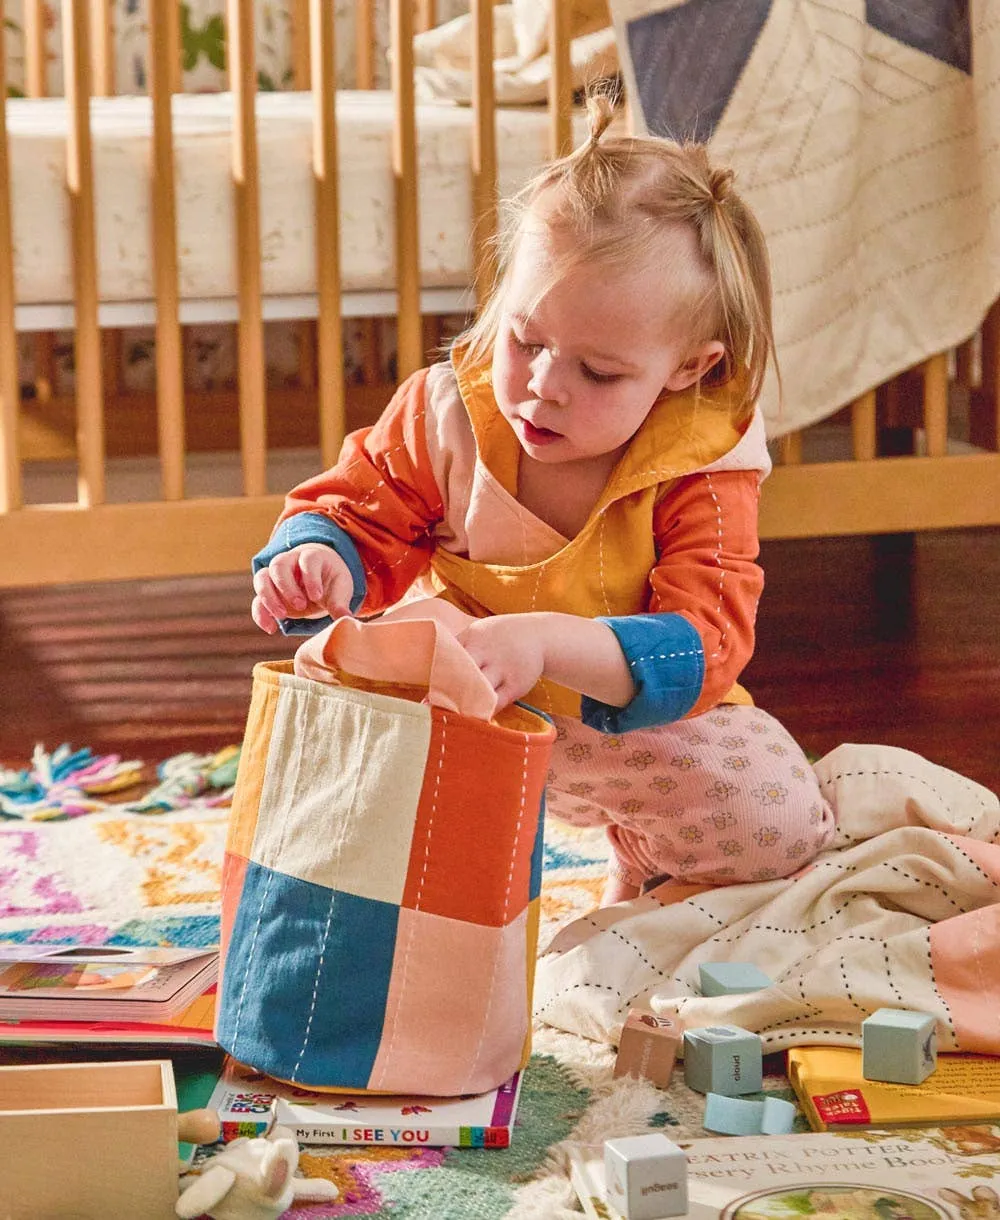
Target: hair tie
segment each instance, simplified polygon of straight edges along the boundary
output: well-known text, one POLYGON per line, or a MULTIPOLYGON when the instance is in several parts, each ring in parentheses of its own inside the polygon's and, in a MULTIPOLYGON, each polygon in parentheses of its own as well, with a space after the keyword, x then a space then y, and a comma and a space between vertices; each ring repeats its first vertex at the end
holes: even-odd
POLYGON ((712 170, 709 177, 709 191, 714 204, 721 205, 728 199, 734 178, 734 172, 730 169, 712 170))

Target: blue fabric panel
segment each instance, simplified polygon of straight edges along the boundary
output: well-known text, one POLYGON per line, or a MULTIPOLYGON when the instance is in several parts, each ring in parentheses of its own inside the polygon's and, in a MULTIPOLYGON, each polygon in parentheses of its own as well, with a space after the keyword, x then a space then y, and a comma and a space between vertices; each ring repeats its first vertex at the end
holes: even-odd
POLYGON ((677 140, 708 142, 723 115, 772 9, 772 0, 689 0, 682 4, 672 3, 625 23, 625 34, 634 72, 639 105, 650 134, 677 140))
POLYGON ((865 8, 867 22, 879 31, 968 74, 972 72, 971 22, 969 0, 866 0, 865 8))
MULTIPOLYGON (((273 558, 300 545, 311 542, 331 546, 346 563, 352 576, 354 588, 349 607, 352 614, 357 612, 364 600, 367 588, 364 568, 355 544, 348 534, 322 513, 307 513, 295 514, 279 524, 267 545, 252 558, 252 570, 254 574, 267 566, 273 558)), ((315 635, 331 624, 330 615, 315 619, 285 619, 278 621, 282 634, 315 635)))
POLYGON ((615 634, 630 666, 636 693, 628 705, 620 708, 584 696, 581 705, 581 718, 585 724, 604 733, 617 734, 633 729, 646 728, 671 723, 683 717, 695 704, 701 692, 704 679, 704 649, 698 632, 682 615, 672 613, 644 614, 601 619, 615 634))
POLYGON ((543 790, 540 803, 540 809, 530 868, 529 883, 529 900, 536 898, 540 894, 542 878, 544 850, 545 802, 545 795, 543 790))
POLYGON ((366 1089, 381 1037, 398 927, 398 907, 319 886, 266 868, 250 860, 228 950, 219 1005, 216 1040, 235 1058, 271 1075, 311 1085, 366 1089))

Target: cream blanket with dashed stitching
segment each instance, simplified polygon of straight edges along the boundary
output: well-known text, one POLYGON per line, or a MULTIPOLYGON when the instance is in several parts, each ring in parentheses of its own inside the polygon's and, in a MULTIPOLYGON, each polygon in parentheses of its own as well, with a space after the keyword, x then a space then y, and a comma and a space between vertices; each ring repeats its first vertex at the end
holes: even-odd
POLYGON ((990 790, 910 752, 889 746, 843 745, 815 764, 822 788, 839 821, 836 845, 792 878, 712 889, 666 883, 639 899, 577 918, 557 934, 540 959, 536 981, 536 1019, 595 1040, 616 1041, 630 1007, 675 1015, 686 1028, 727 1022, 760 1032, 768 1052, 803 1043, 860 1045, 860 1021, 880 1006, 921 1010, 937 1017, 940 1048, 946 1051, 1000 1053, 1000 800, 990 790), (698 965, 707 961, 754 962, 775 982, 769 989, 747 995, 704 998, 698 992, 698 965))

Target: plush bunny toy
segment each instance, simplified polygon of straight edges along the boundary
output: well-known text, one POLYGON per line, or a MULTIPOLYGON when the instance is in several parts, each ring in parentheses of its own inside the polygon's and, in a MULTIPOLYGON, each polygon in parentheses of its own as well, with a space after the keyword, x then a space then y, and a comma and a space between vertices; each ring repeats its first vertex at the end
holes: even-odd
POLYGON ((217 1220, 275 1220, 295 1201, 330 1201, 340 1193, 333 1183, 320 1179, 302 1179, 294 1176, 299 1154, 298 1146, 289 1129, 275 1126, 262 1138, 240 1138, 233 1141, 207 1163, 207 1168, 197 1175, 187 1175, 181 1180, 182 1192, 174 1210, 182 1220, 190 1220, 206 1214, 217 1220))

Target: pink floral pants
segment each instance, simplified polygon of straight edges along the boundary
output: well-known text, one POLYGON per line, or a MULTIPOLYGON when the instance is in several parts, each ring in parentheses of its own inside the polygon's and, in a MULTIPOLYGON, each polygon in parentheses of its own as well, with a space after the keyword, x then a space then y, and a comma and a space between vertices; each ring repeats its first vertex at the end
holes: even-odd
POLYGON ((557 736, 546 795, 547 813, 576 826, 606 825, 612 851, 611 874, 634 886, 665 874, 690 882, 723 884, 783 877, 795 871, 830 844, 835 828, 834 815, 821 794, 815 774, 803 752, 779 722, 758 707, 723 705, 696 718, 649 730, 634 730, 620 736, 606 736, 568 717, 557 717, 557 736))

